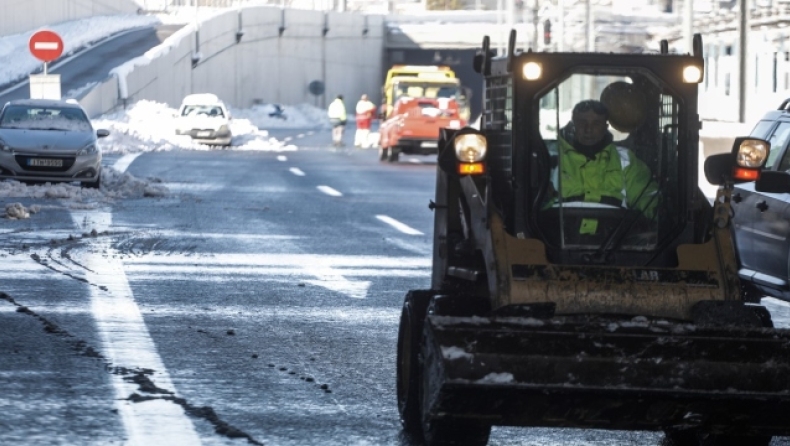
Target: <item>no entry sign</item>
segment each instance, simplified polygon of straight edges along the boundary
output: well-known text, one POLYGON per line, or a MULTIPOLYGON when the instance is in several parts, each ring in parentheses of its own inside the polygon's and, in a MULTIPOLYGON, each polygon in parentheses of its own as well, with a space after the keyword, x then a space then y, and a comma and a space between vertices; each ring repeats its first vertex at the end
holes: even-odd
POLYGON ((60 36, 56 32, 45 30, 34 33, 29 40, 29 50, 34 57, 44 62, 51 62, 61 56, 63 52, 63 42, 60 36))

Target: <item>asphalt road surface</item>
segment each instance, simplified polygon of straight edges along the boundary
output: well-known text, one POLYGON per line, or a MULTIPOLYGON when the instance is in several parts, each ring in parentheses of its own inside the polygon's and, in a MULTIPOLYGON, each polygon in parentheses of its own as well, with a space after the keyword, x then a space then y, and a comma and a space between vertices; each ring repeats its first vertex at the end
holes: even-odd
MULTIPOLYGON (((26 220, 4 220, 0 237, 0 268, 3 272, 0 303, 0 445, 271 445, 276 446, 417 445, 400 433, 395 400, 395 349, 399 311, 405 291, 429 286, 432 220, 427 204, 433 196, 435 162, 429 157, 404 157, 396 164, 378 162, 376 151, 328 147, 329 133, 275 131, 272 135, 293 141, 299 150, 285 152, 197 151, 149 152, 134 158, 107 157, 107 163, 120 163, 137 178, 159 178, 170 191, 168 195, 73 207, 59 205, 58 200, 4 199, 41 205, 43 210, 26 220)), ((650 432, 612 432, 593 430, 494 428, 491 446, 552 445, 662 445, 663 435, 650 432)), ((773 445, 790 445, 788 439, 775 439, 773 445)))

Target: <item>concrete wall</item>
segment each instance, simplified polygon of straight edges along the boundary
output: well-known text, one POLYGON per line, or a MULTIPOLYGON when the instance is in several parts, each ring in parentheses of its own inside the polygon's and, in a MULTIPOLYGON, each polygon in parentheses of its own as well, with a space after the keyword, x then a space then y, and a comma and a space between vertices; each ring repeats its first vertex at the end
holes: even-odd
POLYGON ((0 2, 0 36, 10 35, 32 30, 47 25, 95 16, 121 14, 135 14, 140 7, 136 0, 16 0, 12 1, 4 0, 0 2))
POLYGON ((116 70, 117 82, 107 82, 83 94, 79 99, 92 116, 112 110, 115 106, 146 99, 177 107, 185 95, 193 93, 214 93, 235 108, 247 108, 257 102, 293 104, 308 103, 324 107, 338 94, 345 95, 347 107, 350 111, 364 92, 378 103, 381 89, 383 50, 383 17, 357 14, 285 9, 262 6, 228 11, 196 25, 188 25, 169 38, 158 48, 116 70), (326 84, 325 93, 317 97, 310 94, 308 86, 315 79, 326 84), (111 107, 107 99, 114 84, 117 89, 117 100, 111 107))

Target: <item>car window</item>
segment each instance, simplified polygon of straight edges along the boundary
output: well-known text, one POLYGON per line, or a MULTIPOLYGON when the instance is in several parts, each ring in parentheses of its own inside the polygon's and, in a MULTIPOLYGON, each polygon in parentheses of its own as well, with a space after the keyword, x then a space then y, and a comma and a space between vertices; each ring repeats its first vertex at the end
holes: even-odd
POLYGON ((776 162, 780 153, 787 143, 787 142, 790 137, 790 122, 781 122, 768 140, 770 142, 771 146, 769 157, 766 163, 766 168, 772 168, 776 162))
POLYGON ((74 108, 46 107, 40 107, 24 105, 9 105, 0 119, 0 128, 13 128, 22 129, 45 130, 86 131, 92 131, 92 127, 90 121, 82 110, 74 108))
POLYGON ((756 138, 766 139, 767 135, 768 135, 770 130, 774 123, 774 121, 768 120, 761 120, 756 124, 754 128, 751 132, 749 136, 758 137, 756 138))

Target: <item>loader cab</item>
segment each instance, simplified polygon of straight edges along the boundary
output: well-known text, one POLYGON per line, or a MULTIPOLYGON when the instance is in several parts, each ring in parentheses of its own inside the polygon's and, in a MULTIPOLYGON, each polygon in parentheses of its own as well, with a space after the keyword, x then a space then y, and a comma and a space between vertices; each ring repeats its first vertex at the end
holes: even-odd
POLYGON ((539 239, 545 245, 548 261, 561 264, 677 266, 676 248, 683 243, 703 243, 710 234, 704 230, 711 205, 702 197, 697 184, 698 135, 697 84, 702 72, 702 60, 697 57, 661 54, 625 54, 597 55, 530 52, 489 60, 491 73, 486 79, 485 109, 481 128, 489 142, 489 172, 497 208, 502 212, 507 231, 515 237, 539 239), (601 110, 603 140, 595 143, 584 138, 587 122, 575 119, 574 108, 583 101, 601 110), (686 67, 696 68, 697 78, 683 78, 686 67))

